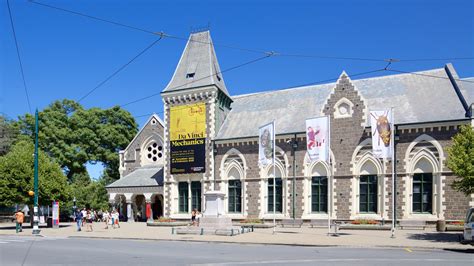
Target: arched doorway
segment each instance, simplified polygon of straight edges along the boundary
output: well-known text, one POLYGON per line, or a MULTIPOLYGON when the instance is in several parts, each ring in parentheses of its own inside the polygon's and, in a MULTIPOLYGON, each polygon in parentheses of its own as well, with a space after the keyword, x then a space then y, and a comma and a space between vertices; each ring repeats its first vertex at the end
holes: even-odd
POLYGON ((134 212, 135 216, 135 220, 138 222, 146 222, 146 204, 144 195, 139 194, 141 195, 135 195, 135 208, 136 208, 134 212))
POLYGON ((163 216, 163 203, 162 196, 160 195, 154 195, 153 197, 152 204, 151 208, 152 206, 153 219, 158 219, 158 218, 163 216))

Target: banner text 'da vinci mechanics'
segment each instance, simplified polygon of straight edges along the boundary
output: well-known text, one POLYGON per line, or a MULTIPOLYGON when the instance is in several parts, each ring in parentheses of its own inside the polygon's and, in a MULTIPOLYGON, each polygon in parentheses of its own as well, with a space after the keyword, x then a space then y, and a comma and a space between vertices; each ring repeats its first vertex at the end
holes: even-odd
POLYGON ((175 106, 170 108, 170 152, 171 174, 201 173, 205 172, 205 160, 206 126, 206 108, 205 103, 196 104, 181 106, 175 106))

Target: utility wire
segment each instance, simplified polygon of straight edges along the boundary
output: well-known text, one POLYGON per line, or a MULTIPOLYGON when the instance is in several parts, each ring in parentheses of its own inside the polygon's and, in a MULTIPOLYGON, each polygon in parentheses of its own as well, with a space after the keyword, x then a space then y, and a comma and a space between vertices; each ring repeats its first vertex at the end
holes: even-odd
MULTIPOLYGON (((305 84, 303 85, 295 86, 287 88, 287 89, 308 86, 333 81, 335 81, 339 79, 339 77, 334 77, 336 78, 327 79, 314 82, 305 84)), ((348 76, 352 77, 359 76, 367 74, 384 71, 387 69, 378 69, 376 70, 369 71, 353 74, 348 76)), ((149 116, 153 114, 162 114, 165 112, 163 111, 159 112, 157 112, 135 116, 133 117, 138 118, 149 116)), ((266 91, 260 93, 263 93, 273 92, 275 91, 284 90, 285 88, 284 89, 280 89, 271 91, 266 91)), ((185 109, 188 107, 184 107, 180 109, 185 109)), ((124 106, 128 104, 126 104, 121 106, 120 107, 124 106)), ((148 97, 152 97, 155 95, 151 96, 151 95, 148 97)), ((132 101, 131 103, 127 103, 129 104, 133 103, 132 101)), ((173 109, 176 110, 180 110, 178 109, 173 109)), ((185 85, 180 85, 183 86, 185 85)))
POLYGON ((387 60, 385 59, 368 58, 350 57, 340 57, 332 56, 314 55, 296 54, 292 54, 280 53, 279 55, 284 57, 288 57, 307 58, 328 59, 341 60, 363 61, 381 62, 385 62, 387 60))
MULTIPOLYGON (((127 28, 155 35, 159 34, 159 35, 174 39, 189 41, 206 44, 211 44, 208 42, 196 40, 192 40, 188 38, 178 36, 166 35, 145 29, 137 27, 106 19, 86 14, 71 10, 51 5, 46 4, 32 0, 29 0, 30 3, 36 4, 45 7, 57 10, 76 15, 107 23, 112 24, 118 26, 127 28)), ((216 45, 232 49, 250 52, 257 53, 265 54, 266 51, 238 47, 226 45, 222 45, 214 43, 216 45)))
POLYGON ((163 36, 160 36, 160 38, 154 41, 139 53, 130 60, 127 63, 123 65, 96 86, 77 101, 79 103, 107 82, 133 62, 135 60, 156 44, 161 40, 162 40, 163 36))
MULTIPOLYGON (((185 86, 201 80, 227 72, 231 71, 244 66, 260 61, 269 57, 273 56, 274 54, 273 52, 269 52, 265 56, 257 58, 247 62, 234 66, 219 72, 206 76, 202 78, 191 81, 174 87, 169 88, 169 90, 174 90, 185 86)), ((161 92, 158 92, 135 100, 124 104, 120 105, 120 107, 123 107, 151 98, 161 94, 161 92)))
POLYGON ((107 23, 135 30, 140 31, 151 34, 155 34, 155 32, 140 28, 128 25, 122 23, 109 20, 78 12, 71 10, 66 9, 51 5, 46 4, 32 0, 29 0, 29 2, 38 5, 49 8, 58 10, 69 13, 88 18, 95 20, 101 21, 107 23))
MULTIPOLYGON (((287 89, 296 88, 314 85, 330 82, 339 80, 339 75, 338 77, 327 79, 317 81, 303 84, 298 85, 285 88, 281 89, 277 89, 280 90, 287 89)), ((350 75, 347 76, 349 77, 354 77, 368 74, 380 72, 387 70, 383 68, 384 69, 378 69, 370 71, 363 72, 350 75)))
MULTIPOLYGON (((422 76, 426 77, 442 79, 451 80, 447 77, 444 77, 427 74, 416 72, 412 72, 399 70, 391 69, 385 69, 388 71, 399 73, 416 75, 418 76, 422 76)), ((458 79, 453 79, 456 81, 470 83, 474 83, 474 81, 458 79)))
MULTIPOLYGON (((57 10, 72 14, 107 23, 126 28, 131 29, 149 34, 158 35, 169 38, 205 44, 211 44, 210 42, 195 40, 189 38, 178 36, 171 35, 160 33, 142 28, 137 27, 114 21, 90 15, 67 9, 51 5, 46 4, 33 0, 29 0, 30 3, 57 10)), ((295 54, 287 53, 278 53, 279 56, 299 58, 309 58, 322 59, 339 60, 362 61, 367 61, 378 62, 387 61, 386 59, 351 57, 326 56, 322 55, 295 54)), ((435 61, 445 61, 468 60, 474 60, 474 57, 455 57, 453 58, 439 58, 409 59, 397 60, 397 62, 412 62, 435 61)), ((212 43, 213 45, 231 49, 249 52, 262 54, 266 54, 265 50, 252 49, 239 47, 216 43, 212 43)))
POLYGON ((400 59, 399 62, 415 62, 432 61, 451 61, 470 60, 474 60, 474 57, 454 57, 452 58, 429 58, 411 59, 400 59))
POLYGON ((21 73, 22 78, 25 92, 28 106, 30 114, 31 113, 32 113, 28 90, 26 82, 24 73, 23 66, 20 54, 19 47, 17 39, 11 10, 9 0, 7 0, 7 3, 12 30, 13 35, 16 47, 17 55, 20 67, 21 73))

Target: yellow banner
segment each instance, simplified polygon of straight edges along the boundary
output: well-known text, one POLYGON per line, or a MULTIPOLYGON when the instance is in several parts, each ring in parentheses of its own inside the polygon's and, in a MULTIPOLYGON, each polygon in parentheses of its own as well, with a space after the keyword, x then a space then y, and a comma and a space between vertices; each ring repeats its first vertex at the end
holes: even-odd
POLYGON ((176 106, 170 107, 170 141, 182 140, 197 139, 206 137, 206 108, 205 103, 200 103, 196 104, 181 106, 176 106))

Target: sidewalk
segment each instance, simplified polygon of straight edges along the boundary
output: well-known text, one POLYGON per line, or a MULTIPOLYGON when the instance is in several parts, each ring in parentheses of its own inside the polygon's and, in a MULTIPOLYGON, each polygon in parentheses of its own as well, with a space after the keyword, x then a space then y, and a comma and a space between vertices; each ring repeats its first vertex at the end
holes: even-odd
MULTIPOLYGON (((235 236, 193 235, 171 235, 171 227, 149 227, 144 223, 121 223, 121 228, 113 229, 104 229, 104 223, 94 223, 94 232, 86 232, 84 227, 82 232, 75 231, 75 223, 63 223, 61 228, 57 229, 47 228, 41 228, 41 235, 45 237, 80 237, 155 240, 190 241, 220 242, 248 244, 268 244, 314 246, 334 246, 357 247, 376 248, 385 247, 415 249, 472 249, 472 245, 463 245, 458 242, 462 232, 437 232, 431 229, 421 230, 397 230, 394 238, 390 237, 390 231, 354 230, 339 230, 339 236, 327 236, 327 229, 319 228, 310 228, 305 225, 301 228, 277 228, 276 234, 272 234, 272 229, 257 229, 253 232, 235 236)), ((15 234, 15 227, 13 223, 7 224, 0 224, 0 235, 20 235, 31 236, 31 228, 24 229, 22 233, 15 234)))

